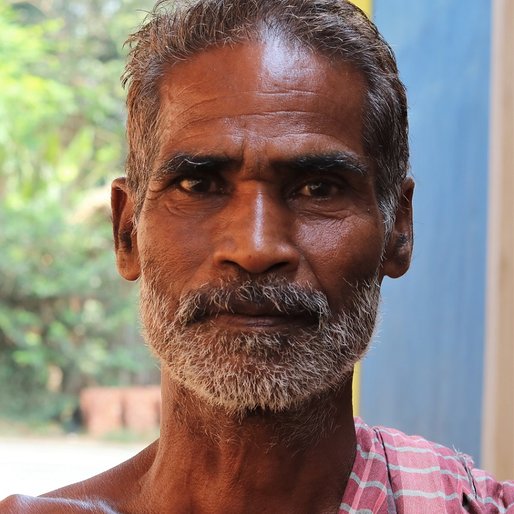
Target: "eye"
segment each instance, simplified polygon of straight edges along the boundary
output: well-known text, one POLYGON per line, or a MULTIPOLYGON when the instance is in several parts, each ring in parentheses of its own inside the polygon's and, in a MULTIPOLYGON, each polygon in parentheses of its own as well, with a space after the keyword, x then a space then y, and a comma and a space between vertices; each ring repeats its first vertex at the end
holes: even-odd
POLYGON ((318 180, 307 183, 298 189, 296 194, 301 196, 317 198, 329 198, 334 196, 340 193, 342 189, 340 185, 325 181, 318 180))
POLYGON ((210 178, 198 177, 183 177, 175 180, 175 186, 184 191, 188 193, 196 193, 200 194, 221 192, 221 187, 216 182, 216 181, 210 178))

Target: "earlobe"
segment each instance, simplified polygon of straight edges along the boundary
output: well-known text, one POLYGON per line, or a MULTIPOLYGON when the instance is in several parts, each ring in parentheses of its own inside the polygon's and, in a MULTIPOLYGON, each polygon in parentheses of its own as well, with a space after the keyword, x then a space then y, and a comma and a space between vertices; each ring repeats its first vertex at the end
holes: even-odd
POLYGON ((111 202, 113 225, 113 230, 117 267, 121 276, 128 280, 135 280, 139 278, 140 272, 139 256, 137 245, 137 234, 135 230, 133 221, 134 211, 134 203, 132 194, 127 185, 125 178, 118 178, 113 181, 111 191, 111 202))
POLYGON ((398 203, 394 225, 387 244, 382 264, 382 275, 397 278, 403 275, 409 269, 413 246, 412 198, 414 189, 414 181, 409 177, 403 182, 401 196, 398 203))

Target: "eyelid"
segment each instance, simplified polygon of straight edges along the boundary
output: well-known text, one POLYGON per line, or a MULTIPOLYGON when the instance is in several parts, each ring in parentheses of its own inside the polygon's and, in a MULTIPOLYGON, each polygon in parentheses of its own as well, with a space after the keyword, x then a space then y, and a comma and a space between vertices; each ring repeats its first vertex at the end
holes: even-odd
POLYGON ((188 170, 187 172, 179 173, 170 182, 168 187, 180 189, 187 194, 222 194, 225 192, 224 181, 218 175, 206 174, 205 173, 188 170), (205 181, 209 182, 209 189, 214 186, 215 191, 197 192, 191 191, 186 189, 179 184, 186 180, 190 180, 200 182, 205 181))
POLYGON ((341 189, 345 188, 347 184, 343 177, 330 173, 323 172, 318 174, 314 173, 310 176, 306 177, 302 180, 297 183, 291 190, 293 195, 306 186, 313 183, 322 183, 337 187, 337 188, 341 189))

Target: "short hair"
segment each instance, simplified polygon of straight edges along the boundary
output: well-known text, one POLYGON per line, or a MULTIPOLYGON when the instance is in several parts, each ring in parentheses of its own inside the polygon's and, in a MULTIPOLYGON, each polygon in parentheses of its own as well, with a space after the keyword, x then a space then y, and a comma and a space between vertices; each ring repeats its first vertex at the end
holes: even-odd
POLYGON ((294 44, 298 44, 333 59, 339 59, 352 65, 363 74, 367 84, 363 125, 363 143, 365 152, 375 163, 377 195, 387 234, 391 231, 402 184, 408 172, 409 162, 407 107, 405 89, 399 77, 394 54, 375 26, 359 8, 346 0, 160 0, 138 31, 127 40, 130 50, 122 82, 128 89, 127 101, 128 117, 127 122, 128 156, 126 163, 127 181, 135 197, 136 219, 140 212, 158 152, 159 82, 169 67, 213 46, 228 45, 258 40, 271 32, 294 44))

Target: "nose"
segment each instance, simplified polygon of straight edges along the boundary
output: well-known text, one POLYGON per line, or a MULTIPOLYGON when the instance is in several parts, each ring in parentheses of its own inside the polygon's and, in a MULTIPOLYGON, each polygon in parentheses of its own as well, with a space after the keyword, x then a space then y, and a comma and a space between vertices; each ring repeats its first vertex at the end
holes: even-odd
POLYGON ((293 225, 288 207, 277 198, 257 187, 253 187, 244 193, 235 196, 224 210, 223 217, 225 221, 220 229, 221 236, 214 252, 214 258, 216 266, 236 268, 249 274, 255 275, 276 272, 286 273, 296 271, 300 258, 298 250, 293 241, 293 225))

